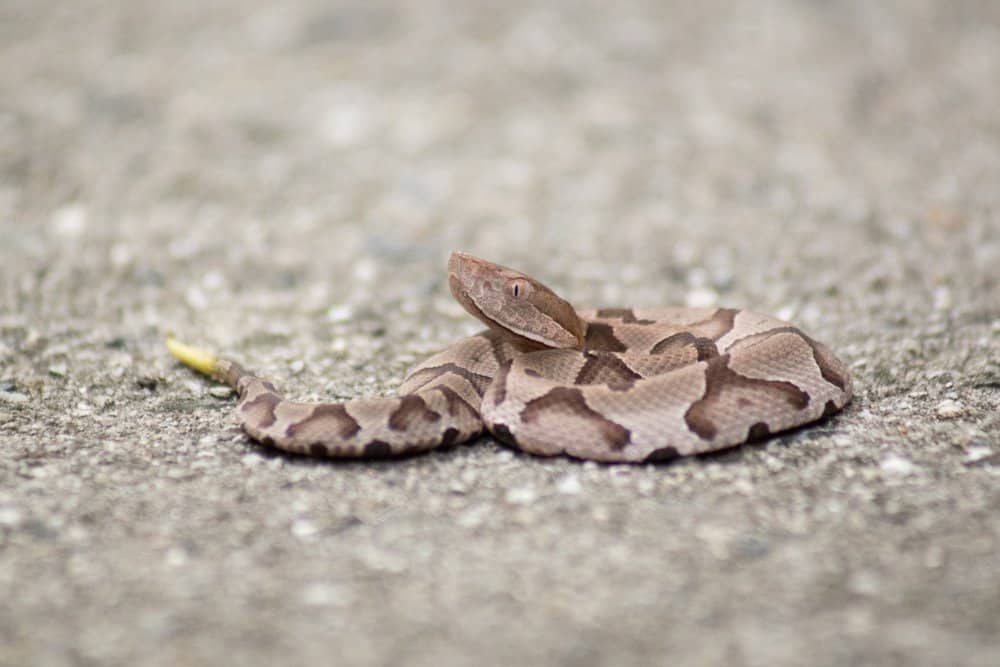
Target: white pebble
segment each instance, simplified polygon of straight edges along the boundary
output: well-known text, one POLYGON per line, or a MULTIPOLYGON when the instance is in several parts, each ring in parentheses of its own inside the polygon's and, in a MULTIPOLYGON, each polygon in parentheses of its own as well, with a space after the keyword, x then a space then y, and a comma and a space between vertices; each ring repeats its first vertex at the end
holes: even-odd
POLYGON ((852 575, 847 582, 850 590, 858 595, 871 596, 877 595, 881 589, 881 582, 877 574, 869 570, 862 570, 852 575))
POLYGON ((359 282, 366 283, 370 283, 374 281, 378 273, 378 266, 371 258, 362 258, 355 263, 352 272, 354 279, 359 282))
POLYGON ((185 301, 193 310, 205 310, 209 305, 209 300, 203 291, 194 285, 185 290, 184 297, 185 301))
POLYGON ((970 446, 966 451, 966 455, 963 461, 966 463, 974 463, 990 457, 993 452, 989 447, 976 445, 974 446, 970 446))
POLYGON ((569 495, 575 495, 581 493, 582 489, 582 486, 578 476, 574 474, 568 474, 561 478, 556 483, 556 489, 559 493, 569 495))
POLYGON ((685 302, 688 307, 698 308, 714 306, 718 300, 718 294, 712 289, 705 287, 691 289, 685 296, 685 302))
POLYGON ((225 386, 214 386, 209 390, 209 394, 216 398, 225 399, 231 396, 233 392, 232 388, 225 386))
POLYGON ((933 292, 933 308, 936 310, 948 310, 953 304, 951 290, 945 286, 938 286, 933 292))
POLYGON ((884 474, 895 477, 903 477, 911 474, 916 471, 917 466, 907 459, 890 453, 881 460, 880 466, 884 474))
POLYGON ((0 506, 0 526, 15 527, 21 523, 22 517, 20 512, 16 507, 10 506, 0 506))
POLYGON ((241 464, 246 467, 254 467, 260 464, 266 460, 264 458, 256 454, 248 454, 243 456, 241 460, 241 464))
POLYGON ((111 248, 109 252, 109 257, 111 264, 118 268, 122 268, 131 263, 134 259, 134 254, 131 248, 125 243, 116 243, 111 248))
POLYGON ((292 523, 291 530, 292 534, 296 537, 303 540, 311 538, 317 534, 319 530, 315 523, 306 519, 298 519, 292 523))
POLYGON ((189 560, 187 552, 183 548, 177 547, 172 547, 166 551, 164 558, 164 563, 169 567, 175 568, 184 566, 189 560))
POLYGON ((50 229, 53 234, 59 237, 70 240, 78 238, 86 231, 88 214, 86 209, 82 204, 74 203, 62 207, 53 213, 50 223, 50 229))
POLYGON ((353 307, 349 304, 340 304, 331 307, 327 312, 327 319, 332 322, 345 322, 350 320, 353 315, 353 307))
POLYGON ((459 515, 456 520, 459 526, 466 528, 476 528, 483 524, 483 523, 490 513, 490 509, 484 505, 473 507, 459 515))
POLYGON ((300 599, 303 604, 310 606, 328 607, 329 606, 343 606, 352 601, 352 596, 341 587, 336 585, 325 582, 313 582, 302 589, 300 595, 300 599))
POLYGON ((332 146, 343 147, 354 145, 362 141, 368 134, 372 127, 371 119, 371 111, 363 100, 346 98, 339 101, 327 111, 321 122, 320 133, 332 146))
POLYGON ((961 402, 951 399, 946 399, 937 404, 936 411, 937 416, 942 419, 953 419, 961 416, 964 412, 964 407, 961 402))
POLYGON ((524 486, 511 489, 506 493, 505 498, 507 503, 519 505, 525 505, 534 502, 537 498, 537 494, 533 487, 529 486, 524 486))
POLYGON ((226 281, 225 277, 222 272, 216 270, 212 270, 207 272, 202 276, 201 285, 204 289, 211 291, 216 291, 220 289, 225 285, 226 281))

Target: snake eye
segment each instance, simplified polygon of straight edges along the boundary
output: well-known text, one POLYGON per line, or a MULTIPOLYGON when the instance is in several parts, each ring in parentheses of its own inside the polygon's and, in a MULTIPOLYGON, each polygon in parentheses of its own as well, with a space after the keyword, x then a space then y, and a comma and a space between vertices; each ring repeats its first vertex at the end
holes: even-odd
POLYGON ((522 298, 528 295, 529 291, 529 286, 524 280, 512 280, 508 287, 511 295, 515 298, 522 298))

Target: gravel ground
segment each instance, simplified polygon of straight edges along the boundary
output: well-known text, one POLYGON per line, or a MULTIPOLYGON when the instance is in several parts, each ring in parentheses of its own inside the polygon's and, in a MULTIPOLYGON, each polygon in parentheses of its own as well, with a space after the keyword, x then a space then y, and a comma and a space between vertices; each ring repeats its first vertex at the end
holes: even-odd
POLYGON ((457 664, 995 665, 1000 648, 1000 5, 993 2, 537 2, 49 2, 6 0, 0 14, 0 665, 457 664), (448 297, 442 265, 453 247, 527 270, 581 305, 727 304, 769 311, 794 320, 840 353, 854 372, 858 397, 844 413, 817 426, 712 456, 657 466, 610 466, 523 456, 490 441, 401 461, 340 463, 277 454, 255 445, 232 428, 229 393, 172 362, 161 344, 166 331, 247 360, 299 399, 342 398, 391 392, 413 361, 478 328, 448 297))

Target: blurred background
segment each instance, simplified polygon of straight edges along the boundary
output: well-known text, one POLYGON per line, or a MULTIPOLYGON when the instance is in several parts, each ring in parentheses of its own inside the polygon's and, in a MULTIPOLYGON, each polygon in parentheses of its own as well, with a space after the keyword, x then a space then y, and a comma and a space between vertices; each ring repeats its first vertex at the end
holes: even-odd
POLYGON ((5 0, 0 6, 0 487, 0 664, 188 664, 219 661, 458 664, 475 655, 558 664, 644 664, 663 658, 732 664, 795 664, 807 653, 818 664, 988 664, 998 647, 1000 301, 1000 4, 983 1, 505 2, 150 2, 5 0), (446 294, 443 261, 456 248, 525 270, 578 305, 730 305, 777 313, 833 346, 851 366, 859 391, 853 407, 831 423, 709 460, 629 470, 515 456, 491 442, 402 462, 343 466, 272 455, 227 429, 230 401, 167 359, 161 339, 167 330, 246 359, 298 398, 324 399, 391 392, 415 360, 478 328, 446 294))

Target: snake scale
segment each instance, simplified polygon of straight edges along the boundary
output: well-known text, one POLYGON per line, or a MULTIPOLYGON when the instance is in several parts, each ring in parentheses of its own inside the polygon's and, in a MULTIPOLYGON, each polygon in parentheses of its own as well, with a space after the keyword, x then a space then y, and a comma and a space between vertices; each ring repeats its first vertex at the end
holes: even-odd
POLYGON ((395 398, 362 398, 340 403, 303 403, 284 399, 269 381, 245 370, 240 364, 168 339, 168 347, 179 360, 234 387, 240 398, 234 414, 247 435, 263 444, 296 453, 345 458, 407 455, 466 442, 487 430, 496 438, 523 451, 546 456, 561 454, 604 462, 652 462, 726 448, 824 418, 842 409, 851 399, 851 381, 845 366, 828 348, 786 322, 746 310, 722 308, 610 308, 579 311, 540 282, 520 272, 456 251, 448 260, 448 286, 460 304, 489 328, 454 344, 421 363, 405 378, 395 398))

